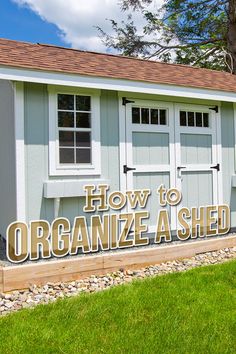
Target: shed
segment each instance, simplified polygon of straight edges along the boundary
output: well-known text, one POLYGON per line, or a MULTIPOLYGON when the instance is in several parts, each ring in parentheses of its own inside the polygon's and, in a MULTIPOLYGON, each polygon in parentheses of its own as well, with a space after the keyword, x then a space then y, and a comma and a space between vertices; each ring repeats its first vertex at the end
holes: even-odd
MULTIPOLYGON (((120 191, 149 188, 154 195, 158 186, 162 184, 167 188, 176 187, 183 192, 182 206, 193 206, 227 204, 231 207, 231 229, 236 229, 236 117, 235 113, 236 93, 236 76, 227 73, 181 65, 170 64, 99 53, 71 49, 49 45, 29 43, 0 39, 0 233, 5 238, 7 225, 15 221, 46 220, 50 222, 60 215, 72 221, 77 215, 83 215, 84 195, 83 185, 88 184, 108 184, 111 191, 120 191)), ((147 206, 151 213, 148 232, 152 233, 158 208, 157 199, 152 198, 147 206)), ((171 210, 171 230, 176 231, 176 210, 171 210)))

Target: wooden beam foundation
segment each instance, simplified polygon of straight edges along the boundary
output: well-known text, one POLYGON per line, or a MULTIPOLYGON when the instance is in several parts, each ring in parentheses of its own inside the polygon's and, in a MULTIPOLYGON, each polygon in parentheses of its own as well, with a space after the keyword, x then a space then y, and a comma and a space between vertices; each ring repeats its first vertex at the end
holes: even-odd
POLYGON ((22 265, 2 267, 0 269, 0 292, 8 292, 14 290, 27 288, 32 284, 42 285, 48 282, 67 282, 84 278, 90 275, 100 275, 121 269, 137 269, 149 265, 179 259, 192 257, 198 254, 236 246, 236 236, 232 235, 225 237, 200 240, 164 246, 158 246, 147 248, 133 249, 111 253, 110 252, 96 255, 86 255, 68 259, 52 261, 46 261, 22 265))

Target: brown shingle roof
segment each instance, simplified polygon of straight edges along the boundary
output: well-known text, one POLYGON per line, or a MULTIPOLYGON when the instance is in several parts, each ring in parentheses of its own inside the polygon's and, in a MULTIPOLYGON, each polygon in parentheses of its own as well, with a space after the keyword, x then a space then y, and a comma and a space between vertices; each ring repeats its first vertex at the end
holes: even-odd
POLYGON ((162 63, 160 62, 129 58, 116 55, 105 54, 71 49, 47 45, 27 43, 4 39, 0 39, 0 65, 10 66, 20 68, 35 69, 54 72, 59 72, 84 75, 108 78, 123 79, 148 82, 152 83, 176 85, 211 89, 236 92, 236 76, 228 73, 205 69, 196 68, 188 66, 162 63))

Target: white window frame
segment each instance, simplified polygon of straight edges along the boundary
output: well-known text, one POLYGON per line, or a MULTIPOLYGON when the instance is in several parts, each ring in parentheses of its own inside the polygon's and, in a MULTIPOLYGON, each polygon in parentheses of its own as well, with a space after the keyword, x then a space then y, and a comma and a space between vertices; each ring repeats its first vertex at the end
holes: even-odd
POLYGON ((212 116, 209 111, 208 107, 204 108, 205 107, 199 107, 194 105, 190 105, 186 106, 185 104, 184 108, 181 108, 182 106, 180 108, 178 112, 178 123, 181 128, 182 129, 186 129, 186 133, 191 127, 193 130, 193 132, 199 131, 199 134, 202 130, 202 129, 210 131, 212 127, 212 116), (203 121, 203 116, 202 119, 202 126, 197 126, 196 123, 196 113, 203 113, 201 114, 207 113, 208 115, 208 125, 209 126, 205 127, 203 121), (189 112, 193 112, 194 114, 194 126, 188 125, 188 114, 189 112), (186 125, 181 125, 180 122, 180 115, 181 111, 185 112, 186 114, 186 125))
MULTIPOLYGON (((137 131, 145 132, 144 131, 150 132, 155 131, 159 132, 161 128, 159 127, 168 127, 169 125, 169 105, 167 109, 166 104, 164 107, 160 106, 154 105, 149 102, 150 103, 141 106, 140 104, 133 104, 131 107, 131 124, 134 125, 134 126, 137 131), (132 118, 133 120, 132 111, 133 108, 139 108, 140 110, 140 122, 138 123, 133 123, 132 118), (159 111, 158 116, 158 123, 156 124, 157 123, 152 124, 151 121, 151 109, 155 109, 159 111), (148 109, 149 111, 149 123, 142 123, 142 115, 141 110, 144 109, 148 109), (166 111, 166 117, 165 115, 166 123, 167 124, 160 124, 160 111, 162 110, 166 111)), ((136 99, 135 103, 138 102, 136 99)))
POLYGON ((48 86, 49 100, 49 176, 89 176, 93 175, 96 176, 101 174, 101 154, 100 131, 100 90, 82 90, 78 88, 55 86, 48 86), (91 97, 91 152, 92 160, 90 164, 59 164, 59 139, 57 99, 57 94, 85 95, 91 97))

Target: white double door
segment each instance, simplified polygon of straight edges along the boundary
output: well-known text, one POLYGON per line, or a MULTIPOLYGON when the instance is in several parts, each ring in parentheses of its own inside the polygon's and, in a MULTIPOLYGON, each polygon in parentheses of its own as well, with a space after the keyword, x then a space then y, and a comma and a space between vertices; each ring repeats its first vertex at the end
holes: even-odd
POLYGON ((166 189, 175 188, 182 193, 182 199, 178 206, 166 206, 169 212, 171 228, 174 232, 177 228, 177 211, 182 207, 195 207, 219 204, 221 199, 221 173, 220 126, 219 117, 212 106, 180 104, 172 104, 164 102, 132 100, 123 109, 120 125, 120 133, 124 140, 121 144, 121 153, 123 157, 121 161, 121 181, 122 189, 130 190, 151 189, 151 195, 145 209, 150 212, 149 227, 149 232, 154 232, 158 213, 161 208, 157 192, 157 188, 162 184, 166 189))

